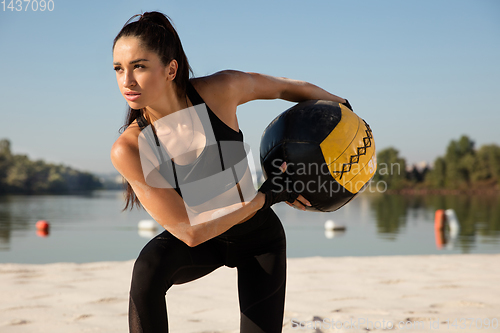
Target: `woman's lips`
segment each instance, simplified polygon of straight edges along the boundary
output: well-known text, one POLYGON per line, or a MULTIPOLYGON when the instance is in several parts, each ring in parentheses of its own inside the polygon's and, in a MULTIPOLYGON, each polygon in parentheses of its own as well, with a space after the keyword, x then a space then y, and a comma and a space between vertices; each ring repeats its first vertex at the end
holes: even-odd
POLYGON ((140 93, 132 92, 126 92, 125 94, 125 98, 130 101, 134 101, 139 98, 141 94, 140 93))

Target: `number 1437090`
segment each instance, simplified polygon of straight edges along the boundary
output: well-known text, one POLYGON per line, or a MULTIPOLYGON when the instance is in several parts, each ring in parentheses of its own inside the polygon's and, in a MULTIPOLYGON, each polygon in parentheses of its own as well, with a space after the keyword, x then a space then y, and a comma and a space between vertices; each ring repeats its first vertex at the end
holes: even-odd
POLYGON ((8 1, 4 0, 0 2, 3 11, 33 11, 53 11, 55 5, 53 0, 12 0, 8 1))

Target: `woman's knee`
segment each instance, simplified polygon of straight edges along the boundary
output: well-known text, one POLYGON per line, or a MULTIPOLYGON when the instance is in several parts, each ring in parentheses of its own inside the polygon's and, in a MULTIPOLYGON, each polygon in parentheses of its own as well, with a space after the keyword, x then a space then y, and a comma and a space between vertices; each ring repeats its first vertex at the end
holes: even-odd
POLYGON ((162 291, 166 292, 171 285, 171 275, 176 269, 176 263, 171 260, 178 255, 173 251, 169 250, 169 246, 162 245, 157 243, 153 240, 143 249, 135 262, 132 275, 132 285, 131 290, 138 289, 144 291, 152 288, 157 290, 159 287, 162 291))
POLYGON ((132 275, 132 280, 131 291, 140 290, 144 291, 150 288, 159 286, 159 278, 162 269, 160 261, 157 257, 150 255, 143 255, 141 254, 135 262, 132 275))

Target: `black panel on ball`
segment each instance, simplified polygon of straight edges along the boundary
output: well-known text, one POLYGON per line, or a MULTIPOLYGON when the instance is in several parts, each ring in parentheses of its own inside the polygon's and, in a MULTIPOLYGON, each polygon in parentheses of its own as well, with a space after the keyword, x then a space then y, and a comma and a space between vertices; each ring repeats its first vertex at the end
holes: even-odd
POLYGON ((282 145, 282 148, 285 153, 285 160, 288 164, 286 172, 293 181, 291 187, 296 193, 301 194, 313 205, 305 208, 308 210, 315 211, 333 211, 339 208, 352 198, 353 194, 340 185, 332 176, 325 161, 319 144, 296 142, 290 142, 282 145))
POLYGON ((327 101, 310 100, 296 105, 282 113, 269 124, 262 135, 260 150, 260 159, 263 172, 266 178, 275 174, 279 173, 279 167, 283 161, 287 162, 287 173, 292 182, 290 186, 297 193, 303 195, 313 206, 305 208, 310 211, 322 211, 329 212, 337 210, 351 200, 355 195, 344 188, 333 178, 329 171, 320 146, 321 142, 331 133, 342 119, 342 112, 338 103, 327 101))
POLYGON ((298 104, 285 111, 275 118, 265 129, 261 139, 260 152, 261 162, 273 148, 284 142, 314 142, 319 145, 330 133, 337 125, 341 119, 342 113, 338 103, 320 100, 310 100, 298 104))

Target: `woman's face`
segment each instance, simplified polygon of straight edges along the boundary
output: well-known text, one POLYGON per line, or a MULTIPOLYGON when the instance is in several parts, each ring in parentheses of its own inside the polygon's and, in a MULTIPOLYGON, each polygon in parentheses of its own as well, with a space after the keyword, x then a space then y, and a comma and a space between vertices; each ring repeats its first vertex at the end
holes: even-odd
POLYGON ((163 65, 158 55, 141 47, 139 38, 133 37, 122 37, 116 43, 113 52, 113 63, 119 89, 131 108, 138 109, 154 105, 164 96, 168 85, 171 81, 167 71, 167 67, 163 65))

